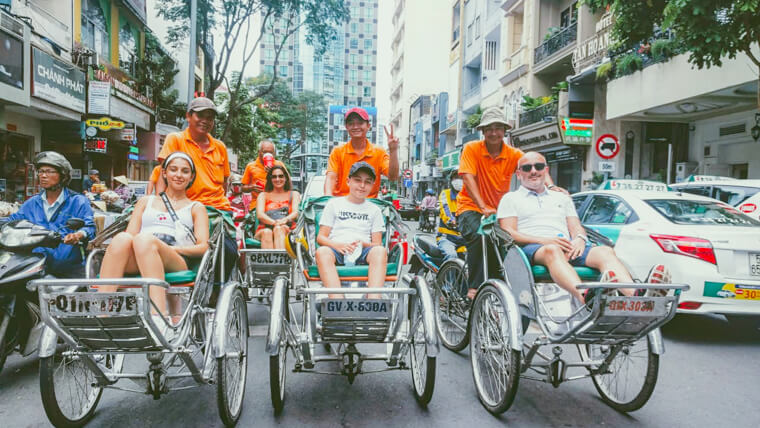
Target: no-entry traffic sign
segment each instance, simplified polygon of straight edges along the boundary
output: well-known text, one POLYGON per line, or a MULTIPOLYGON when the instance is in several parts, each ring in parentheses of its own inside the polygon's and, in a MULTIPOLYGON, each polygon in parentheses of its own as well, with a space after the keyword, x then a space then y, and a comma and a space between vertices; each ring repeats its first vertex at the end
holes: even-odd
POLYGON ((596 153, 603 159, 612 159, 619 153, 620 149, 620 145, 618 140, 616 136, 612 134, 605 134, 600 136, 595 145, 596 153))

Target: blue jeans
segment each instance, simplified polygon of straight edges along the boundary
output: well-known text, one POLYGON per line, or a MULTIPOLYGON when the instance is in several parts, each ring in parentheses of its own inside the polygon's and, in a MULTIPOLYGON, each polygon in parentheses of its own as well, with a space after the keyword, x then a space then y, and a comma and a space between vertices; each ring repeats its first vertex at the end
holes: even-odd
POLYGON ((459 244, 447 239, 447 235, 443 235, 439 241, 438 239, 437 245, 438 249, 444 253, 444 257, 443 262, 452 259, 458 258, 457 247, 464 244, 459 244))

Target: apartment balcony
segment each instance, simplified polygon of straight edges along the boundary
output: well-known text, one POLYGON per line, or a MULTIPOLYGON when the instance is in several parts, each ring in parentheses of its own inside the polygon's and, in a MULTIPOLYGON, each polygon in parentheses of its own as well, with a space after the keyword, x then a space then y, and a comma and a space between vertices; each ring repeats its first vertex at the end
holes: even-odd
POLYGON ((431 150, 427 153, 426 160, 426 164, 431 165, 431 166, 436 164, 438 158, 438 154, 435 150, 431 150))
POLYGON ((478 85, 468 89, 464 92, 463 103, 462 107, 464 111, 468 111, 479 104, 481 100, 481 85, 478 85))
POLYGON ((556 118, 558 111, 558 103, 556 102, 551 102, 521 113, 519 117, 519 129, 536 123, 543 122, 547 118, 556 118))
POLYGON ((563 29, 553 36, 545 41, 534 50, 534 65, 538 65, 553 57, 560 51, 570 51, 569 47, 575 44, 577 37, 577 22, 576 22, 563 29))
POLYGON ((522 46, 510 56, 504 59, 502 63, 502 67, 503 73, 499 79, 503 86, 526 74, 528 66, 528 49, 526 46, 522 46))

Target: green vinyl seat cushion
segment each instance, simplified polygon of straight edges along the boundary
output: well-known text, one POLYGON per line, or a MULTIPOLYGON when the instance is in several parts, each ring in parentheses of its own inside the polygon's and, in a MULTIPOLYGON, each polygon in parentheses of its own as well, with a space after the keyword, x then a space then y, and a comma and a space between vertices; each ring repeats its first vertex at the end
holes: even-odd
MULTIPOLYGON (((353 266, 336 266, 339 277, 367 277, 369 266, 367 265, 357 265, 353 266)), ((388 263, 386 271, 386 276, 396 275, 398 272, 398 263, 388 263)), ((312 278, 318 278, 319 276, 317 265, 312 265, 308 267, 308 275, 312 278)))
MULTIPOLYGON (((600 276, 600 272, 595 269, 587 267, 574 267, 575 271, 579 276, 581 280, 586 281, 593 281, 597 280, 600 276)), ((548 270, 545 266, 541 265, 532 265, 532 270, 534 281, 538 282, 543 281, 552 281, 551 277, 548 270)))

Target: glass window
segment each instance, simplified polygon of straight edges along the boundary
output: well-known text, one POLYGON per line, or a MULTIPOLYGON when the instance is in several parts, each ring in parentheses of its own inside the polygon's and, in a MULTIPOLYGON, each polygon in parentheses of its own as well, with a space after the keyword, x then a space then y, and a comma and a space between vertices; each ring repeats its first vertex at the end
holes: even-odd
POLYGON ((372 24, 370 23, 366 23, 365 26, 365 37, 371 37, 373 34, 374 33, 372 24))
POLYGON ((371 67, 373 62, 373 58, 372 55, 365 55, 364 58, 364 64, 362 64, 366 67, 371 67))
POLYGON ((658 212, 672 222, 678 224, 701 225, 699 224, 712 225, 745 226, 760 226, 760 221, 755 220, 741 213, 734 208, 719 202, 684 200, 675 200, 660 199, 645 201, 658 212))
POLYGON ((349 64, 352 65, 357 65, 357 55, 355 54, 350 54, 349 57, 349 64))
POLYGON ((371 97, 371 87, 366 86, 364 87, 363 88, 363 96, 366 97, 371 97))
POLYGON ((350 29, 351 33, 355 34, 358 33, 358 24, 354 22, 350 24, 350 29))
POLYGON ((273 60, 274 58, 274 50, 272 49, 265 49, 265 59, 269 60, 273 60))
POLYGON ((351 40, 350 38, 350 48, 354 49, 358 49, 359 44, 357 39, 352 38, 351 40))
POLYGON ((573 196, 572 198, 576 211, 580 215, 579 209, 580 209, 587 196, 583 195, 585 196, 573 196))
POLYGON ((372 39, 365 39, 364 42, 364 49, 367 50, 372 50, 373 44, 372 39))
POLYGON ((288 66, 284 66, 284 65, 279 67, 279 75, 282 77, 284 77, 288 75, 288 66))
POLYGON ((312 141, 310 145, 310 152, 313 153, 319 153, 320 149, 320 143, 317 141, 312 141))
POLYGON ((569 26, 576 22, 578 13, 577 2, 574 2, 572 5, 561 12, 560 21, 560 27, 564 28, 569 26))
POLYGON ((274 73, 274 66, 272 65, 265 65, 263 68, 264 73, 269 75, 273 75, 274 73))
POLYGON ((81 41, 84 46, 96 52, 105 62, 109 61, 110 53, 110 42, 106 18, 106 11, 101 8, 99 0, 85 0, 82 2, 81 31, 81 41))
POLYGON ((617 198, 606 196, 595 196, 585 213, 582 222, 585 224, 625 224, 631 216, 633 212, 623 201, 617 198))
POLYGON ((349 79, 352 81, 356 81, 357 79, 357 71, 356 69, 353 69, 349 70, 349 79))
POLYGON ((127 21, 119 30, 119 67, 131 74, 135 74, 135 63, 137 55, 137 41, 132 26, 127 21))
POLYGON ((363 80, 365 83, 371 83, 372 79, 373 81, 372 77, 371 70, 364 70, 363 73, 363 80))
POLYGON ((737 205, 742 202, 751 197, 760 191, 758 188, 738 186, 717 185, 713 187, 713 193, 712 198, 720 200, 730 205, 737 205))

